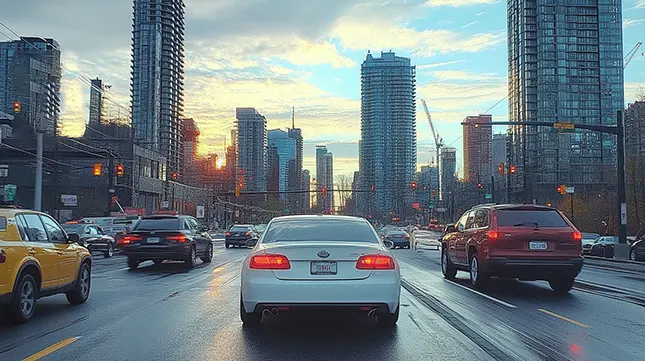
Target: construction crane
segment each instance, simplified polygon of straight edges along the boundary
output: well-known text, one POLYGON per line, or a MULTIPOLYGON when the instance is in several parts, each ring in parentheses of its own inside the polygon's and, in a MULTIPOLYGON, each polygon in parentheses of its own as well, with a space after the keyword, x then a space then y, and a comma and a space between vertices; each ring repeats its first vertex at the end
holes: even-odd
POLYGON ((624 63, 623 68, 624 70, 631 61, 637 52, 640 47, 642 46, 642 42, 637 42, 635 46, 628 52, 624 59, 624 63))
POLYGON ((435 166, 439 167, 440 150, 444 145, 442 137, 441 139, 440 137, 436 131, 432 122, 431 115, 429 111, 426 103, 424 99, 421 99, 421 101, 425 111, 430 127, 434 140, 436 148, 436 161, 435 166))

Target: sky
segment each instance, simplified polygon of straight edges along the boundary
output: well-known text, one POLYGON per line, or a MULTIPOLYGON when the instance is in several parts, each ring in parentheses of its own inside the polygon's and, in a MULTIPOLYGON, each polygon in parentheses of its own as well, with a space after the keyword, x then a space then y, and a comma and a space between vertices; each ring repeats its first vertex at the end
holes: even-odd
MULTIPOLYGON (((186 0, 186 20, 185 117, 196 119, 201 130, 199 153, 221 152, 235 120, 235 107, 254 107, 267 118, 269 129, 290 127, 291 110, 294 106, 296 126, 303 129, 305 165, 315 177, 315 144, 325 144, 334 155, 334 173, 350 175, 358 168, 358 141, 360 137, 360 66, 369 49, 375 55, 391 50, 399 56, 410 57, 416 66, 418 165, 426 165, 434 159, 434 142, 420 100, 426 99, 436 129, 446 144, 461 149, 461 122, 466 116, 489 112, 497 122, 507 120, 507 101, 501 101, 507 93, 506 2, 494 0, 186 0)), ((0 0, 0 20, 21 36, 37 36, 57 39, 61 46, 64 72, 62 83, 62 128, 66 135, 79 136, 88 117, 89 87, 81 80, 99 77, 112 86, 108 106, 113 116, 126 114, 130 106, 130 88, 132 1, 66 0, 0 0)), ((645 0, 623 0, 624 54, 645 38, 645 0)), ((625 72, 625 102, 633 102, 638 86, 645 86, 645 48, 641 48, 625 72)), ((0 28, 0 38, 16 38, 5 29, 0 28)), ((458 163, 463 158, 459 150, 458 163)))

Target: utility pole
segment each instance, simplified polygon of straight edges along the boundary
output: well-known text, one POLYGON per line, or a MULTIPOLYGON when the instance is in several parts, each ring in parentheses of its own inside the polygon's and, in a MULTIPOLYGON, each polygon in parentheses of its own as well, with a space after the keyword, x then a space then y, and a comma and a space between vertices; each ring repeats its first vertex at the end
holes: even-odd
POLYGON ((495 203, 496 198, 495 195, 495 176, 493 175, 491 175, 491 193, 492 197, 491 202, 494 203, 495 203))
POLYGON ((618 200, 619 238, 619 242, 625 244, 627 237, 627 203, 625 173, 625 152, 624 117, 623 110, 617 110, 617 124, 616 128, 617 142, 617 170, 618 182, 617 186, 618 200))
POLYGON ((110 156, 108 159, 108 173, 107 171, 108 177, 108 193, 107 212, 106 216, 110 215, 112 207, 112 196, 116 196, 115 183, 114 167, 113 162, 113 158, 110 156))

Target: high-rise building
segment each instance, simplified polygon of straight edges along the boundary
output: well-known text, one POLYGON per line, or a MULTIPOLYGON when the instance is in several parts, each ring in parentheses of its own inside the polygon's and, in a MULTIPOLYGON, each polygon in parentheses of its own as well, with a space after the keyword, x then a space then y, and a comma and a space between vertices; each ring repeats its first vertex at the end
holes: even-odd
POLYGON ((491 146, 492 130, 491 126, 481 126, 477 123, 488 123, 492 122, 492 115, 480 115, 478 116, 467 116, 463 123, 463 140, 464 179, 467 182, 488 182, 491 174, 491 146))
POLYGON ((296 144, 296 140, 290 137, 290 131, 289 133, 279 129, 268 130, 268 146, 276 149, 278 158, 279 171, 278 190, 285 193, 280 193, 280 201, 287 201, 287 190, 295 190, 294 180, 290 179, 298 172, 297 179, 300 179, 300 171, 296 171, 296 155, 297 151, 296 144))
POLYGON ((440 177, 441 182, 440 187, 440 195, 442 200, 448 200, 448 194, 455 188, 457 184, 456 165, 456 155, 457 149, 455 148, 447 147, 441 149, 440 157, 441 169, 441 173, 440 177))
POLYGON ((244 175, 245 181, 245 190, 250 191, 265 191, 267 188, 266 180, 267 158, 267 132, 266 127, 267 121, 265 117, 258 113, 255 108, 236 108, 237 156, 237 170, 244 175))
POLYGON ((416 95, 415 79, 416 71, 409 58, 399 57, 393 52, 382 52, 380 58, 375 58, 369 52, 361 67, 361 138, 359 153, 359 169, 361 177, 361 187, 368 189, 373 186, 375 190, 374 194, 362 193, 358 203, 364 213, 379 215, 391 212, 400 215, 411 209, 412 197, 409 187, 416 172, 416 95))
MULTIPOLYGON (((295 155, 294 164, 290 172, 288 188, 290 190, 301 190, 302 183, 303 159, 303 141, 302 130, 299 128, 294 128, 295 124, 292 123, 292 128, 288 130, 289 137, 295 141, 295 155)), ((291 194, 288 198, 291 207, 296 211, 300 211, 302 208, 308 195, 306 194, 291 194)))
POLYGON ((183 0, 134 0, 132 48, 132 123, 134 130, 135 140, 145 147, 161 152, 168 160, 167 173, 181 171, 180 151, 181 129, 181 120, 183 116, 184 96, 184 31, 185 4, 183 0))
POLYGON ((326 146, 322 145, 316 145, 316 177, 317 199, 317 206, 320 211, 325 212, 332 211, 334 203, 333 201, 334 197, 333 190, 334 189, 333 182, 333 154, 327 150, 326 146))
POLYGON ((507 139, 506 134, 502 133, 500 134, 493 134, 492 139, 491 145, 492 173, 495 177, 496 181, 497 180, 503 179, 503 175, 500 175, 498 171, 498 167, 502 162, 504 165, 504 173, 506 173, 508 166, 506 163, 506 153, 507 139))
POLYGON ((3 137, 30 138, 35 130, 53 136, 57 131, 60 109, 60 84, 62 75, 59 43, 51 38, 46 39, 38 37, 21 37, 19 40, 0 42, 0 111, 14 116, 12 128, 3 126, 3 137), (20 113, 14 113, 13 105, 16 101, 20 103, 20 113))
POLYGON ((419 201, 424 208, 432 205, 437 206, 437 202, 439 199, 439 171, 437 167, 433 166, 421 166, 418 176, 418 187, 419 201))
POLYGON ((275 201, 280 200, 281 197, 279 193, 280 189, 280 158, 278 148, 275 146, 269 146, 267 150, 267 191, 271 193, 268 194, 268 199, 275 200, 275 201))
MULTIPOLYGON (((509 120, 513 122, 542 122, 546 123, 567 122, 610 125, 616 123, 616 111, 624 108, 622 23, 621 0, 566 0, 562 2, 543 2, 531 0, 508 0, 508 58, 509 120)), ((614 136, 587 131, 560 134, 547 127, 527 126, 514 126, 510 133, 512 146, 509 159, 517 165, 517 176, 512 177, 514 188, 522 191, 524 201, 546 202, 556 197, 556 184, 576 185, 576 191, 615 184, 616 144, 614 136)))
MULTIPOLYGON (((311 180, 310 171, 307 169, 303 169, 302 174, 302 190, 310 190, 311 186, 311 180)), ((305 213, 309 212, 311 208, 311 198, 309 193, 304 193, 304 203, 303 203, 301 211, 305 213)))
POLYGON ((196 167, 198 144, 200 133, 197 123, 192 118, 182 119, 181 157, 183 160, 181 179, 190 184, 196 183, 200 176, 199 172, 196 167))
POLYGON ((103 124, 105 114, 104 103, 104 85, 102 80, 98 78, 91 80, 90 96, 89 109, 89 116, 88 125, 92 127, 96 127, 103 124))
POLYGON ((645 101, 636 101, 635 103, 629 104, 625 112, 625 145, 627 154, 638 155, 645 156, 645 101))

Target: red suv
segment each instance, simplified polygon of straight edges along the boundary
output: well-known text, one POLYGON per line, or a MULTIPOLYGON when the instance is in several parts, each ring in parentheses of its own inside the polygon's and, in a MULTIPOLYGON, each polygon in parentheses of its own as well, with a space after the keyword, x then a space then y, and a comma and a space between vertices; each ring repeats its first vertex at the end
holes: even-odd
POLYGON ((582 268, 581 245, 582 235, 564 214, 553 208, 533 205, 482 205, 473 208, 463 214, 456 224, 448 226, 442 241, 442 271, 445 278, 453 280, 458 270, 469 272, 471 283, 478 289, 485 287, 492 276, 500 278, 517 278, 523 280, 546 280, 555 292, 565 294, 572 288, 575 278, 582 268))

